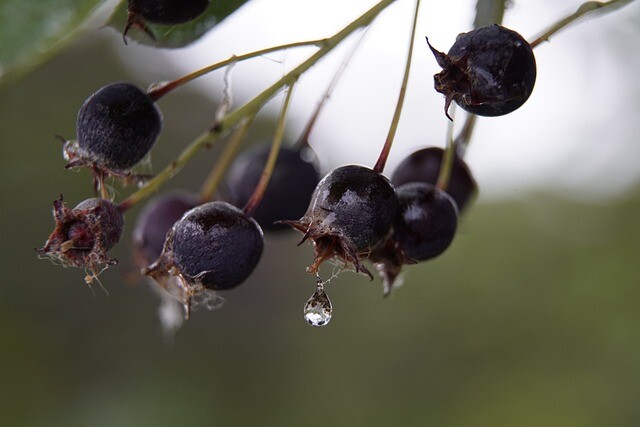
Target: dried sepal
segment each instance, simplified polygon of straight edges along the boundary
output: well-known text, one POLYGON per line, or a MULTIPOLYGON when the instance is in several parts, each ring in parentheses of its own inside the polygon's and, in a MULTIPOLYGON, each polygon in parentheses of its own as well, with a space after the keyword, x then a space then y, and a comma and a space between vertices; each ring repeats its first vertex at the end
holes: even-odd
POLYGON ((36 251, 41 258, 47 258, 65 267, 77 267, 85 269, 87 273, 87 282, 92 282, 105 268, 117 264, 117 260, 108 257, 107 253, 121 238, 124 227, 124 216, 117 206, 107 200, 96 198, 87 199, 72 209, 68 208, 64 201, 62 196, 53 202, 53 214, 55 222, 55 227, 44 246, 36 251))

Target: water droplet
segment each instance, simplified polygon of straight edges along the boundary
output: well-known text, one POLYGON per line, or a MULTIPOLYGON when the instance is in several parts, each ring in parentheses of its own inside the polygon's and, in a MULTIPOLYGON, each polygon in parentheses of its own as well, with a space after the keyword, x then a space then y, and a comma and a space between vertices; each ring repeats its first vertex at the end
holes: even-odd
POLYGON ((315 327, 319 327, 327 325, 331 319, 332 313, 332 305, 330 300, 324 289, 322 281, 318 279, 316 290, 306 303, 304 307, 304 318, 309 324, 315 327))

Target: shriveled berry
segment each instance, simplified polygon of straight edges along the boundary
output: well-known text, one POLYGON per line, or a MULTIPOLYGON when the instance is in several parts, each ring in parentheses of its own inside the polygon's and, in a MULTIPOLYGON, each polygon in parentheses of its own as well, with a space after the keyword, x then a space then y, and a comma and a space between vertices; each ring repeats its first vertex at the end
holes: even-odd
POLYGON ((144 31, 150 36, 155 39, 155 37, 146 25, 147 22, 168 25, 172 25, 186 23, 195 19, 204 13, 209 4, 209 0, 128 0, 128 19, 123 35, 125 37, 130 28, 137 27, 144 31))
POLYGON ((335 257, 342 259, 346 264, 351 263, 356 270, 371 275, 361 263, 360 258, 365 256, 380 242, 386 237, 398 208, 398 201, 395 189, 386 177, 364 166, 348 165, 333 170, 318 183, 307 211, 299 221, 282 221, 305 234, 302 241, 311 238, 314 244, 315 254, 315 262, 308 268, 308 272, 316 272, 323 261, 335 257))
POLYGON ((177 221, 169 232, 163 251, 159 259, 146 270, 146 274, 158 281, 166 289, 172 289, 173 294, 182 300, 188 315, 192 299, 208 289, 216 291, 230 289, 239 285, 251 274, 260 259, 264 244, 263 232, 257 222, 239 209, 225 202, 216 201, 204 204, 187 211, 181 219, 177 221))
POLYGON ((456 233, 458 217, 458 210, 454 200, 445 192, 430 184, 416 182, 398 186, 397 191, 400 208, 393 222, 392 233, 385 243, 378 248, 370 257, 383 279, 386 295, 390 292, 403 264, 410 264, 431 259, 441 254, 450 246, 456 233))
POLYGON ((95 277, 103 267, 116 264, 117 260, 108 258, 107 253, 121 238, 124 227, 124 217, 119 208, 108 200, 97 198, 88 199, 80 203, 74 209, 68 209, 61 196, 54 204, 53 214, 56 224, 44 247, 36 250, 40 256, 48 258, 65 266, 78 267, 83 267, 95 277))
MULTIPOLYGON (((441 165, 444 154, 444 150, 438 147, 430 147, 416 151, 409 155, 400 163, 391 176, 391 181, 397 187, 412 182, 423 182, 435 185, 438 179, 441 165)), ((460 212, 464 211, 468 204, 477 194, 477 185, 466 163, 460 157, 455 156, 449 184, 446 191, 455 201, 460 212)))
POLYGON ((78 114, 77 121, 77 141, 70 141, 65 144, 65 158, 70 162, 66 167, 86 166, 106 174, 120 175, 137 165, 148 154, 158 138, 162 128, 162 120, 161 113, 152 99, 144 91, 129 83, 121 82, 107 85, 93 94, 85 101, 78 114))
MULTIPOLYGON (((301 150, 294 148, 284 147, 280 150, 275 167, 261 202, 255 211, 253 215, 263 229, 272 231, 285 229, 284 225, 274 223, 283 219, 294 218, 299 218, 305 213, 312 194, 320 179, 316 166, 303 158, 301 150)), ((226 183, 228 200, 232 204, 238 206, 244 206, 252 195, 261 176, 268 157, 270 149, 270 145, 262 145, 249 150, 236 158, 229 171, 226 183)))
POLYGON ((451 101, 455 101, 460 107, 472 113, 483 116, 498 116, 510 113, 520 107, 529 97, 536 81, 536 63, 532 48, 524 38, 516 32, 496 24, 458 35, 454 44, 447 54, 438 51, 429 45, 443 71, 434 76, 435 89, 446 97, 445 112, 446 114, 451 101))
POLYGON ((145 267, 157 259, 161 254, 163 249, 167 234, 172 227, 186 212, 199 204, 199 199, 196 194, 188 192, 177 192, 159 196, 149 202, 138 216, 133 232, 133 241, 137 259, 139 264, 145 267))

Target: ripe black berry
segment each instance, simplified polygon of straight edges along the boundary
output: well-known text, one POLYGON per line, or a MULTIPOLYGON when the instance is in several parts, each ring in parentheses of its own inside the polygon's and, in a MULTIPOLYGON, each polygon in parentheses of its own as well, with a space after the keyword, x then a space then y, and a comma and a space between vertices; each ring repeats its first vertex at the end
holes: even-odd
POLYGON ((195 193, 179 192, 159 196, 148 203, 139 215, 132 234, 137 259, 139 264, 145 267, 154 261, 161 255, 168 232, 177 221, 182 217, 184 213, 193 208, 199 204, 199 198, 195 193))
MULTIPOLYGON (((443 149, 436 147, 431 147, 419 150, 411 154, 402 161, 395 170, 391 177, 391 181, 397 187, 412 182, 423 182, 435 185, 437 182, 444 153, 443 149)), ((457 155, 454 160, 453 167, 448 187, 446 191, 455 201, 461 213, 471 200, 477 193, 477 185, 466 163, 460 158, 457 155)))
POLYGON ((454 44, 447 54, 438 51, 429 45, 443 71, 434 76, 436 90, 446 96, 445 113, 447 113, 451 101, 455 101, 460 107, 472 113, 483 116, 498 116, 510 113, 520 107, 529 97, 533 89, 536 77, 536 66, 535 59, 531 46, 520 34, 496 24, 458 35, 454 44))
POLYGON ((454 237, 457 226, 458 211, 454 200, 445 192, 432 185, 424 183, 410 183, 397 188, 400 205, 399 214, 394 221, 392 238, 397 242, 407 258, 416 261, 424 261, 438 256, 448 248, 454 237))
POLYGON ((135 26, 147 32, 153 39, 154 37, 150 30, 146 27, 146 22, 169 25, 182 24, 193 20, 202 14, 207 8, 209 4, 209 0, 128 0, 128 20, 124 32, 125 37, 130 28, 135 26))
MULTIPOLYGON (((253 215, 264 230, 278 230, 286 228, 281 224, 274 223, 283 219, 301 217, 305 212, 312 194, 320 178, 317 170, 314 164, 304 159, 300 150, 295 148, 282 147, 279 153, 276 165, 262 200, 253 215)), ((229 171, 226 184, 227 188, 227 196, 230 203, 237 206, 244 206, 251 197, 260 178, 269 155, 270 145, 253 148, 244 153, 235 160, 229 171)))
POLYGON ((107 257, 107 251, 113 247, 121 238, 124 227, 124 217, 118 207, 109 201, 97 198, 88 199, 80 203, 74 209, 68 209, 61 196, 54 204, 53 214, 56 224, 44 247, 36 250, 39 255, 60 263, 65 266, 83 267, 95 276, 99 272, 102 265, 107 266, 117 264, 116 260, 107 257))
POLYGON ((445 192, 430 184, 424 183, 410 183, 398 187, 397 191, 400 207, 393 223, 391 237, 370 256, 383 279, 386 295, 390 292, 403 264, 410 264, 434 258, 444 252, 450 245, 455 235, 457 227, 458 210, 454 200, 445 192))
POLYGON ((315 273, 323 261, 334 256, 354 265, 356 271, 362 271, 370 275, 366 268, 361 264, 360 259, 371 251, 373 247, 385 238, 389 232, 391 224, 398 208, 398 201, 395 190, 387 178, 367 167, 352 165, 336 168, 325 176, 317 185, 307 212, 300 220, 283 222, 304 233, 303 241, 310 237, 313 241, 315 252, 315 262, 307 270, 315 273))
POLYGON ((162 118, 159 110, 152 99, 144 92, 134 85, 122 82, 107 85, 93 94, 85 101, 78 114, 77 121, 77 142, 66 142, 65 147, 65 158, 69 161, 68 168, 83 165, 107 173, 122 174, 139 163, 149 152, 157 140, 162 128, 162 118))
POLYGON ((197 296, 207 289, 216 291, 230 289, 242 283, 253 271, 261 257, 264 241, 262 230, 256 221, 241 210, 225 202, 216 201, 201 205, 186 212, 182 218, 176 222, 167 235, 163 251, 159 259, 146 270, 146 274, 152 277, 184 302, 188 314, 192 298, 197 296))

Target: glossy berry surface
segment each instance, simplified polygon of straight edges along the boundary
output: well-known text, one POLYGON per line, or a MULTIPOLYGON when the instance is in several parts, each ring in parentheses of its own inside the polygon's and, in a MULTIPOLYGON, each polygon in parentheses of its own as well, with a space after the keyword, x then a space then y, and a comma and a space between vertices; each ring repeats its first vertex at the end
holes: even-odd
POLYGON ((96 198, 91 198, 79 203, 74 209, 69 209, 61 198, 54 202, 53 212, 56 226, 42 249, 36 249, 39 255, 49 258, 66 266, 84 267, 90 270, 96 270, 102 265, 111 265, 117 262, 107 257, 107 251, 113 247, 121 238, 124 228, 124 216, 117 206, 107 200, 96 198))
POLYGON ((408 259, 415 261, 423 261, 436 257, 445 251, 450 245, 455 235, 457 227, 458 211, 454 200, 445 192, 430 184, 422 183, 411 183, 397 187, 400 208, 393 224, 392 238, 408 259))
POLYGON ((303 239, 312 238, 315 247, 316 259, 308 271, 315 272, 323 260, 336 256, 354 265, 356 270, 367 272, 360 262, 359 258, 386 237, 398 208, 398 201, 395 189, 386 177, 366 167, 354 165, 348 165, 333 170, 322 179, 317 186, 308 209, 304 216, 299 221, 287 221, 285 222, 305 234, 303 239))
MULTIPOLYGON (((419 150, 409 155, 400 163, 391 176, 392 183, 397 187, 412 182, 422 182, 434 185, 437 183, 441 165, 444 154, 444 150, 438 147, 431 147, 419 150)), ((456 155, 454 162, 448 187, 446 191, 455 201, 460 212, 463 212, 470 202, 477 195, 477 185, 466 163, 456 155)))
POLYGON ((176 192, 157 197, 149 202, 138 216, 133 232, 133 241, 136 253, 139 263, 143 266, 147 266, 161 255, 168 232, 173 226, 186 212, 199 204, 199 199, 196 194, 187 192, 176 192))
POLYGON ((137 165, 149 152, 157 140, 162 128, 162 118, 159 110, 152 99, 145 92, 133 85, 125 82, 107 85, 93 94, 85 101, 78 114, 77 121, 77 146, 71 146, 68 142, 65 148, 67 158, 70 162, 70 166, 83 165, 92 165, 108 171, 124 171, 137 165))
MULTIPOLYGON (((261 202, 255 211, 253 216, 264 230, 274 230, 287 229, 284 225, 274 223, 284 219, 300 218, 305 212, 312 194, 320 179, 318 171, 314 164, 304 159, 300 150, 283 146, 280 151, 274 170, 261 202)), ((253 148, 237 157, 229 171, 226 184, 228 201, 235 206, 244 206, 251 197, 260 178, 269 155, 270 145, 253 148)))
POLYGON ((207 8, 209 4, 209 0, 128 0, 128 9, 131 14, 134 14, 146 21, 161 24, 179 24, 188 22, 193 20, 203 13, 207 8))
POLYGON ((438 51, 429 45, 443 71, 434 76, 435 89, 446 96, 445 112, 447 112, 450 102, 454 101, 462 108, 472 113, 483 116, 498 116, 510 113, 520 107, 529 97, 536 81, 536 62, 531 46, 519 33, 496 24, 458 35, 454 44, 447 54, 438 51))
POLYGON ((456 233, 458 218, 458 210, 454 200, 445 192, 430 184, 414 182, 397 187, 397 191, 400 207, 393 221, 392 232, 388 239, 371 254, 370 259, 375 265, 383 281, 385 295, 389 294, 394 287, 403 265, 412 264, 434 258, 442 253, 450 246, 456 233))
POLYGON ((202 286, 207 289, 218 290, 230 289, 242 283, 252 272, 260 259, 263 250, 264 242, 262 230, 256 221, 241 210, 225 202, 216 201, 204 204, 190 210, 174 225, 167 237, 167 243, 159 260, 149 270, 160 269, 170 273, 174 270, 185 280, 187 286, 202 286))

